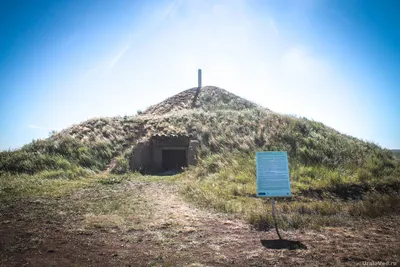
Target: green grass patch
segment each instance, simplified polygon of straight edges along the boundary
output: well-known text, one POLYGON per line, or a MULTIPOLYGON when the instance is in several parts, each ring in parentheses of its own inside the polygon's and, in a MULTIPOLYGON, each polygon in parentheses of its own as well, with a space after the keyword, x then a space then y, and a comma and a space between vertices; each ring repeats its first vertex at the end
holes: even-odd
POLYGON ((111 144, 106 142, 94 142, 89 144, 85 144, 69 136, 63 136, 55 140, 50 139, 42 140, 36 140, 18 150, 10 151, 0 151, 0 172, 15 174, 34 174, 45 171, 60 170, 69 171, 75 171, 79 168, 90 169, 94 171, 104 170, 104 168, 117 153, 111 144))
MULTIPOLYGON (((349 225, 355 218, 365 216, 374 217, 400 211, 398 207, 400 190, 400 176, 398 176, 398 169, 387 166, 388 170, 381 170, 378 177, 371 178, 366 181, 360 177, 360 172, 368 172, 371 177, 374 173, 376 161, 371 160, 370 164, 363 168, 349 167, 330 167, 321 164, 315 165, 305 165, 296 161, 291 161, 290 168, 292 190, 293 198, 279 200, 276 205, 278 212, 278 223, 283 229, 296 228, 315 228, 327 226, 349 225), (389 176, 384 176, 385 172, 389 176)), ((200 160, 199 165, 191 172, 185 174, 181 192, 190 201, 200 206, 224 212, 238 214, 244 218, 257 229, 268 229, 272 227, 271 204, 256 197, 255 155, 251 153, 242 153, 238 152, 234 154, 215 154, 200 160)))
POLYGON ((59 171, 55 172, 48 171, 34 175, 29 175, 25 174, 15 175, 4 174, 0 175, 0 200, 4 201, 22 198, 39 197, 58 197, 63 196, 72 192, 76 189, 83 188, 93 183, 96 179, 91 176, 82 176, 78 178, 73 175, 73 179, 70 179, 71 175, 67 172, 61 172, 59 171))
POLYGON ((354 216, 369 217, 373 218, 388 214, 395 212, 397 213, 400 212, 400 195, 385 195, 374 193, 368 195, 361 201, 357 202, 350 206, 349 213, 354 216))

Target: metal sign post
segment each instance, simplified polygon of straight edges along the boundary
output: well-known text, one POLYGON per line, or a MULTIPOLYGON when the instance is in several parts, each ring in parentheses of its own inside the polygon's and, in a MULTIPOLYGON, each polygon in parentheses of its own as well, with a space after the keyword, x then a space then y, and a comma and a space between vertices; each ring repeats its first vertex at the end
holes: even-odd
POLYGON ((283 239, 282 238, 279 232, 275 215, 275 201, 274 197, 291 197, 290 182, 288 164, 287 152, 275 151, 268 152, 256 152, 256 162, 257 184, 257 196, 262 197, 270 197, 272 206, 272 215, 274 222, 276 231, 279 239, 283 239))
POLYGON ((275 202, 274 198, 271 199, 272 207, 272 214, 274 221, 276 231, 279 238, 280 239, 282 240, 282 238, 279 232, 276 220, 275 213, 275 202))

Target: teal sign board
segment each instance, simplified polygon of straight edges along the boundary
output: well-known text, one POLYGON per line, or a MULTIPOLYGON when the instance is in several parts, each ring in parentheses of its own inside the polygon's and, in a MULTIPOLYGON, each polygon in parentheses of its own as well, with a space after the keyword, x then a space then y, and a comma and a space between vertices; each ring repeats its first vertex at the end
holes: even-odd
POLYGON ((257 178, 256 182, 257 186, 257 196, 262 197, 290 197, 291 195, 288 162, 287 152, 273 151, 269 152, 256 152, 256 168, 257 178))

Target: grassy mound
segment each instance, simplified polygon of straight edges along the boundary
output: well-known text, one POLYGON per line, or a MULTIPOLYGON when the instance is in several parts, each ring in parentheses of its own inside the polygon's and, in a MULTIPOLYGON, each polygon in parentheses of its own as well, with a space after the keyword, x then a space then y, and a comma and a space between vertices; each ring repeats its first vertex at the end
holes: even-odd
POLYGON ((33 174, 44 171, 53 173, 57 177, 57 173, 61 173, 71 178, 78 177, 85 174, 90 170, 97 171, 103 169, 109 162, 116 152, 114 151, 109 143, 102 142, 98 142, 87 145, 69 136, 65 136, 54 141, 49 139, 45 140, 36 140, 18 150, 12 151, 4 151, 0 152, 0 169, 2 173, 19 174, 33 174), (66 172, 57 172, 59 169, 66 172))
MULTIPOLYGON (((358 165, 354 164, 354 158, 345 158, 335 167, 336 161, 331 162, 316 158, 317 160, 310 164, 310 159, 305 159, 302 153, 298 154, 289 151, 291 181, 293 197, 289 199, 282 199, 278 201, 279 224, 283 229, 329 226, 339 226, 351 224, 363 217, 377 217, 400 212, 400 167, 394 160, 390 153, 384 152, 377 148, 368 154, 358 165)), ((270 229, 273 225, 270 203, 263 199, 256 197, 255 153, 237 153, 216 154, 203 158, 198 166, 185 174, 185 182, 181 192, 188 200, 200 206, 225 212, 237 214, 245 219, 256 228, 262 230, 270 229)))
POLYGON ((202 87, 197 99, 194 99, 196 94, 197 88, 193 88, 186 90, 163 101, 146 109, 143 114, 148 115, 162 115, 173 112, 190 109, 197 109, 205 111, 228 110, 242 110, 246 109, 261 108, 256 104, 237 96, 221 88, 213 86, 205 86, 207 87, 202 87))
POLYGON ((199 141, 200 145, 198 153, 199 163, 197 167, 191 168, 183 176, 184 184, 182 192, 190 200, 200 205, 227 212, 232 212, 243 216, 258 228, 270 227, 269 205, 255 197, 255 151, 288 151, 293 194, 293 199, 280 202, 277 207, 287 214, 279 219, 283 227, 300 227, 314 225, 336 225, 348 222, 350 217, 375 216, 399 211, 399 198, 400 164, 391 151, 383 149, 376 145, 340 133, 320 123, 303 118, 277 114, 217 87, 203 87, 193 108, 192 103, 197 88, 190 89, 149 108, 140 115, 110 118, 92 119, 70 127, 44 140, 34 141, 18 150, 0 152, 0 174, 2 178, 22 174, 41 174, 34 177, 51 178, 75 178, 102 171, 109 166, 113 166, 114 173, 121 174, 129 172, 129 158, 132 150, 137 143, 156 134, 175 134, 184 133, 199 141))

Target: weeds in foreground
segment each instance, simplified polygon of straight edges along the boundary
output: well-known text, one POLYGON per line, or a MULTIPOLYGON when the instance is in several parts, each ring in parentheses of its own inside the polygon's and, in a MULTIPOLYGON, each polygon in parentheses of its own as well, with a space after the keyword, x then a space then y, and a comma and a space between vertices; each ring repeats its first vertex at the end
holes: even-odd
POLYGON ((0 203, 6 205, 10 204, 17 205, 21 203, 26 206, 26 201, 45 204, 47 210, 32 210, 32 216, 38 216, 38 212, 55 216, 62 214, 73 217, 82 216, 83 220, 80 227, 83 232, 90 231, 94 229, 101 229, 106 231, 117 229, 125 231, 136 230, 140 218, 146 218, 151 216, 151 206, 142 200, 142 186, 129 186, 129 180, 140 178, 140 174, 135 173, 127 175, 115 175, 109 174, 85 176, 72 179, 68 178, 66 173, 63 174, 58 172, 56 176, 49 175, 49 171, 33 175, 6 175, 2 174, 0 177, 0 203), (140 211, 136 207, 141 207, 140 211))
POLYGON ((373 217, 377 217, 388 214, 396 212, 400 212, 400 197, 397 195, 384 195, 373 193, 368 195, 361 201, 356 202, 349 206, 349 212, 352 216, 373 217))
MULTIPOLYGON (((400 211, 400 191, 398 169, 394 169, 390 172, 384 169, 376 178, 371 178, 366 181, 359 174, 362 169, 340 168, 329 168, 323 165, 309 166, 293 162, 290 169, 292 180, 292 190, 293 198, 278 200, 277 208, 281 215, 278 220, 280 227, 285 228, 317 228, 323 226, 336 226, 349 224, 355 219, 362 217, 376 217, 400 211), (387 172, 388 176, 382 174, 387 172)), ((188 200, 204 207, 224 212, 238 214, 244 218, 257 229, 269 229, 272 225, 272 221, 270 204, 255 196, 256 188, 255 159, 253 154, 239 154, 233 155, 213 155, 200 161, 199 166, 187 173, 181 191, 188 200)), ((365 166, 362 172, 372 176, 376 171, 375 166, 365 166)))
POLYGON ((21 175, 12 175, 4 174, 0 176, 0 200, 3 202, 17 199, 35 197, 60 197, 72 192, 76 189, 85 187, 93 183, 93 179, 89 176, 79 177, 79 179, 61 178, 62 177, 68 177, 68 173, 62 173, 45 172, 35 175, 19 174, 21 175))
POLYGON ((92 172, 85 172, 80 176, 76 173, 72 173, 69 171, 56 170, 54 171, 44 171, 35 175, 19 174, 20 175, 4 174, 4 173, 0 175, 0 201, 5 202, 20 199, 35 198, 37 197, 52 198, 60 197, 72 194, 77 190, 92 187, 100 184, 106 186, 108 185, 119 184, 126 180, 133 179, 137 179, 140 175, 136 173, 122 175, 104 174, 96 174, 92 172))

